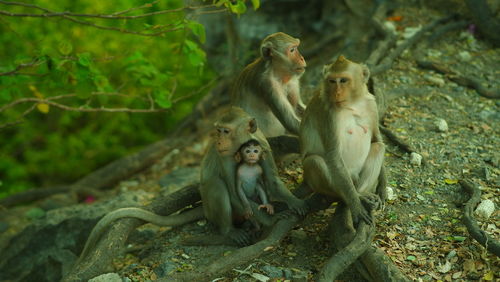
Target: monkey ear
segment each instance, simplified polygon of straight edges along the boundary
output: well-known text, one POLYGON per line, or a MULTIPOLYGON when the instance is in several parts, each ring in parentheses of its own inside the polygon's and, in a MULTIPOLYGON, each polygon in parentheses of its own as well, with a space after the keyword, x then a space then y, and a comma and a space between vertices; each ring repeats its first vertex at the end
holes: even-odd
POLYGON ((237 163, 241 162, 241 156, 239 152, 236 152, 234 156, 237 163))
POLYGON ((370 77, 370 71, 368 67, 366 65, 362 64, 361 67, 362 67, 362 71, 363 79, 365 84, 369 82, 368 81, 370 77))
POLYGON ((323 76, 326 76, 329 71, 331 65, 329 64, 325 65, 324 64, 322 72, 323 76))
POLYGON ((272 57, 272 43, 270 42, 264 42, 261 46, 261 56, 266 60, 271 59, 272 57))
POLYGON ((258 125, 257 127, 257 122, 255 118, 252 118, 249 122, 248 126, 250 127, 248 129, 250 133, 255 133, 257 131, 258 125))

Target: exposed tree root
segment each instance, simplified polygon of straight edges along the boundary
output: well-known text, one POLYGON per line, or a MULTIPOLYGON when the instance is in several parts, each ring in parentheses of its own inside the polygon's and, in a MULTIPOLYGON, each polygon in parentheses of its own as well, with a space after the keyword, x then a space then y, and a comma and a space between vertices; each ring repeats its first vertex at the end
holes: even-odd
POLYGON ((481 191, 470 182, 465 180, 460 180, 460 184, 465 191, 470 195, 470 199, 465 203, 464 208, 464 212, 463 221, 470 235, 490 252, 500 257, 500 243, 485 233, 478 225, 473 215, 474 209, 481 200, 481 191))
POLYGON ((444 66, 439 64, 439 63, 421 60, 417 60, 417 65, 422 68, 427 69, 433 70, 443 74, 450 80, 460 85, 474 89, 475 89, 478 94, 486 98, 496 99, 500 99, 500 89, 489 89, 485 87, 477 80, 460 74, 456 72, 451 70, 444 66))
POLYGON ((430 45, 432 45, 439 41, 440 39, 444 37, 445 34, 453 31, 462 29, 466 28, 468 24, 467 21, 463 20, 458 20, 460 21, 456 21, 445 24, 440 27, 435 29, 434 33, 430 36, 428 37, 427 42, 430 45))
MULTIPOLYGON (((121 253, 121 249, 128 237, 129 233, 144 223, 142 220, 129 218, 118 219, 111 227, 109 231, 103 235, 101 239, 89 253, 88 257, 84 260, 77 262, 70 272, 65 275, 63 281, 85 281, 89 279, 112 270, 112 260, 116 255, 121 253)), ((197 185, 192 185, 168 195, 160 195, 150 204, 143 208, 152 211, 157 214, 164 215, 168 215, 173 213, 197 202, 200 198, 197 185)))
POLYGON ((339 252, 332 257, 321 273, 319 279, 322 281, 332 281, 346 269, 352 263, 363 276, 367 281, 409 281, 384 253, 384 252, 371 245, 375 223, 371 226, 364 223, 359 224, 357 232, 352 229, 350 221, 349 211, 345 204, 340 203, 337 207, 334 215, 331 221, 329 229, 334 246, 339 252))
POLYGON ((423 38, 425 34, 433 29, 437 26, 447 22, 454 17, 453 16, 449 16, 444 18, 439 19, 429 24, 424 27, 419 31, 405 41, 399 45, 387 56, 381 61, 382 62, 371 69, 371 74, 376 75, 386 71, 391 68, 394 61, 398 57, 407 49, 415 44, 423 38))
POLYGON ((408 153, 416 152, 410 145, 405 143, 390 130, 387 128, 381 125, 379 125, 380 130, 389 140, 390 141, 404 151, 408 153))

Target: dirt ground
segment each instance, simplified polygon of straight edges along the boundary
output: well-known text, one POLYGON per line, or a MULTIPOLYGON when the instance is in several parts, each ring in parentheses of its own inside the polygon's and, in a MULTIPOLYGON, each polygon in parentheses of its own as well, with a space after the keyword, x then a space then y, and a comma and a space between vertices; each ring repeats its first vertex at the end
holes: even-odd
MULTIPOLYGON (((485 86, 498 88, 500 49, 495 49, 466 30, 450 32, 432 45, 425 41, 403 55, 391 69, 378 77, 376 90, 387 95, 388 107, 382 123, 423 157, 421 165, 411 163, 410 156, 387 140, 386 165, 389 186, 394 192, 383 211, 377 212, 377 233, 373 243, 384 251, 407 277, 416 281, 494 281, 500 277, 500 261, 471 238, 461 220, 463 203, 467 195, 457 182, 461 179, 473 181, 482 191, 482 199, 490 199, 499 207, 500 183, 500 126, 500 101, 480 97, 475 90, 460 86, 440 74, 419 68, 415 62, 415 56, 436 61, 463 74, 480 80, 485 86), (446 123, 447 128, 439 128, 439 123, 446 123)), ((277 248, 268 251, 258 259, 249 262, 222 276, 221 281, 265 281, 268 277, 274 280, 308 281, 319 271, 333 252, 328 234, 328 221, 335 209, 333 208, 310 215, 287 236, 277 248)), ((151 280, 171 272, 186 271, 208 263, 231 252, 232 247, 184 247, 175 243, 185 235, 207 231, 206 221, 199 222, 173 230, 146 225, 131 238, 140 241, 141 235, 145 236, 141 251, 126 256, 116 262, 120 274, 134 281, 151 280)), ((421 26, 430 17, 429 13, 404 9, 396 12, 408 21, 396 22, 402 36, 404 28, 421 26)), ((287 185, 293 189, 301 182, 302 172, 298 160, 280 168, 280 174, 287 185)), ((495 239, 499 240, 500 213, 497 209, 489 219, 479 219, 479 226, 495 239)), ((187 154, 195 164, 204 142, 192 146, 187 154)), ((339 279, 349 281, 364 280, 351 270, 339 279)))

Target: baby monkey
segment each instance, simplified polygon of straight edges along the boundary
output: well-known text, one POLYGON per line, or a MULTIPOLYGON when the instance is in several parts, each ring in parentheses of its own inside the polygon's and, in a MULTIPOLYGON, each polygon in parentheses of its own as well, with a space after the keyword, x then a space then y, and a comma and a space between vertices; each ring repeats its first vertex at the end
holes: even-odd
MULTIPOLYGON (((262 177, 263 170, 258 163, 260 160, 264 158, 262 147, 257 140, 250 140, 242 145, 235 155, 235 159, 239 164, 237 170, 237 193, 245 209, 244 215, 245 219, 250 219, 253 215, 253 211, 250 205, 249 199, 255 203, 260 204, 257 209, 265 209, 269 215, 274 214, 274 207, 269 202, 265 191, 263 187, 264 185, 262 177)), ((260 228, 256 223, 252 221, 257 228, 260 228)))

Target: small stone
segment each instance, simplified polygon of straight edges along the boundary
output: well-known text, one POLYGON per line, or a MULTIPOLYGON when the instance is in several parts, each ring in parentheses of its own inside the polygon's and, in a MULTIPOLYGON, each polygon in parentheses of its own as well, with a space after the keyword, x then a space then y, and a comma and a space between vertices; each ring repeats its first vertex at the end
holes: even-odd
POLYGON ((388 186, 386 186, 387 198, 388 200, 392 201, 397 199, 397 197, 394 192, 394 189, 392 187, 388 186))
POLYGON ((468 61, 470 61, 472 58, 471 54, 469 52, 465 51, 460 51, 458 55, 461 60, 465 62, 468 61))
POLYGON ((410 164, 417 166, 420 166, 422 161, 422 156, 420 154, 413 152, 412 152, 410 156, 410 164))
POLYGON ((431 83, 438 86, 442 87, 446 84, 445 83, 444 79, 440 78, 441 77, 427 75, 423 77, 431 83))
POLYGON ((90 282, 122 282, 122 280, 118 274, 116 273, 106 273, 93 278, 87 281, 90 282))
POLYGON ((448 126, 447 122, 443 119, 438 119, 435 123, 435 124, 440 132, 444 132, 448 131, 448 126))
POLYGON ((481 202, 477 207, 475 211, 476 214, 481 217, 486 219, 490 217, 494 211, 495 210, 495 206, 493 202, 491 200, 487 199, 482 201, 481 202))

